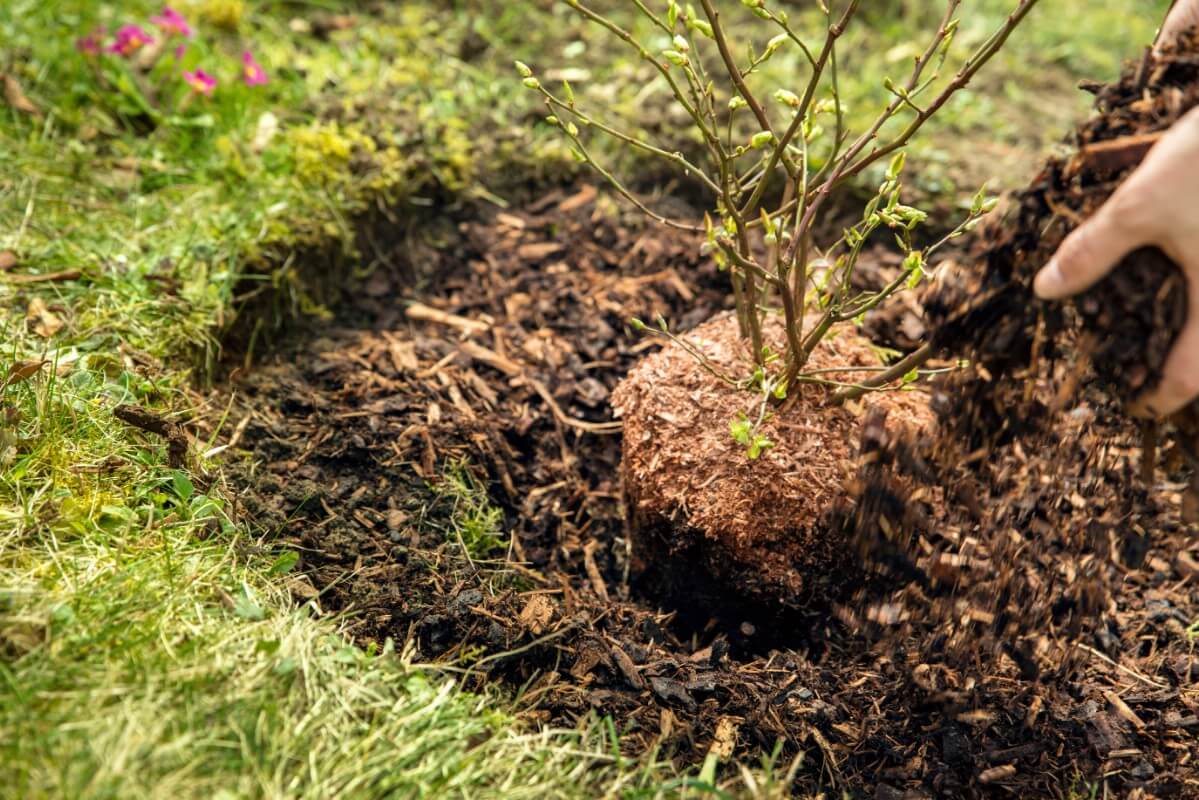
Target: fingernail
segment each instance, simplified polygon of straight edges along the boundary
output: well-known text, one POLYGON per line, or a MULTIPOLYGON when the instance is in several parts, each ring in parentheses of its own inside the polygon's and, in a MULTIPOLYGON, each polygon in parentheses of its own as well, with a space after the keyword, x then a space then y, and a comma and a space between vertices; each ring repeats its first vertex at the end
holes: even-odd
POLYGON ((1064 294, 1063 289, 1064 279, 1058 261, 1054 258, 1038 272, 1035 278, 1033 287, 1036 295, 1042 299, 1051 300, 1058 299, 1064 294))

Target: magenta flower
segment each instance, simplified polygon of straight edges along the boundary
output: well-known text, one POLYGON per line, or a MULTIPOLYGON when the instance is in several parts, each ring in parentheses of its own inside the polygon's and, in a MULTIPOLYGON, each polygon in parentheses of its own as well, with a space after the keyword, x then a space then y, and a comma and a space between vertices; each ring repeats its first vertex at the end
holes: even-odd
POLYGON ((88 56, 97 56, 102 52, 103 48, 101 41, 107 30, 103 27, 98 27, 86 36, 77 39, 76 44, 77 51, 88 56))
POLYGON ((193 71, 183 71, 183 77, 186 83, 197 93, 207 96, 211 96, 217 84, 217 82, 215 78, 201 69, 197 69, 193 71))
POLYGON ((115 53, 125 57, 132 55, 144 46, 153 43, 154 39, 139 25, 125 25, 118 29, 114 43, 107 48, 108 52, 115 53))
POLYGON ((176 60, 182 60, 187 50, 187 46, 184 44, 179 44, 173 51, 173 55, 176 60))
POLYGON ((254 58, 251 52, 247 50, 243 52, 242 60, 243 62, 243 80, 247 86, 258 86, 268 83, 268 78, 263 68, 254 58))
POLYGON ((150 18, 151 23, 167 34, 176 34, 189 39, 194 32, 191 27, 179 12, 168 6, 163 8, 160 14, 150 18))

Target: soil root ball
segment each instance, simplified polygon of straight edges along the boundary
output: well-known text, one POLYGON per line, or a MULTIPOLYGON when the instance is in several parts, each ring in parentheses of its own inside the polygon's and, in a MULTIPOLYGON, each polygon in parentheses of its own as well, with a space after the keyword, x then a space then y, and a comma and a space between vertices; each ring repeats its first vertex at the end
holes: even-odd
MULTIPOLYGON (((825 598, 852 561, 845 529, 838 524, 851 491, 862 408, 827 405, 824 386, 799 385, 793 406, 781 413, 760 395, 723 383, 681 346, 671 345, 643 360, 613 394, 612 403, 624 419, 622 478, 635 561, 646 589, 683 607, 727 612, 731 606, 797 607, 825 598), (752 461, 730 433, 730 423, 743 416, 754 422, 762 415, 761 431, 774 445, 752 461)), ((708 366, 731 376, 743 373, 751 361, 739 336, 735 317, 726 313, 684 335, 708 360, 708 366)), ((877 356, 851 325, 837 329, 813 355, 807 370, 878 366, 877 356)), ((926 393, 901 391, 874 394, 864 402, 888 409, 893 424, 919 428, 933 421, 926 393)), ((821 373, 831 380, 853 381, 861 372, 821 373)), ((782 337, 781 325, 775 321, 766 327, 773 337, 782 337)))

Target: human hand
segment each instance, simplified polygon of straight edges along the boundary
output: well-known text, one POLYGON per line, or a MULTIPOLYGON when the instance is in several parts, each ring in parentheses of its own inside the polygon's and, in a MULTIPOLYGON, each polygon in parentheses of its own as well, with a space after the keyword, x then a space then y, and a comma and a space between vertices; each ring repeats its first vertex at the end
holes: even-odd
POLYGON ((1190 27, 1199 25, 1199 0, 1178 0, 1174 5, 1163 24, 1158 36, 1157 46, 1172 42, 1190 27))
MULTIPOLYGON (((1033 289, 1040 298, 1053 300, 1068 297, 1089 288, 1112 270, 1126 254, 1143 246, 1156 246, 1183 269, 1188 287, 1188 318, 1167 358, 1160 383, 1135 402, 1140 412, 1160 416, 1172 414, 1199 396, 1199 107, 1183 115, 1150 151, 1140 166, 1129 176, 1101 208, 1064 240, 1055 255, 1036 277, 1033 289)), ((1183 0, 1175 8, 1171 19, 1182 9, 1199 14, 1199 0, 1183 0)))

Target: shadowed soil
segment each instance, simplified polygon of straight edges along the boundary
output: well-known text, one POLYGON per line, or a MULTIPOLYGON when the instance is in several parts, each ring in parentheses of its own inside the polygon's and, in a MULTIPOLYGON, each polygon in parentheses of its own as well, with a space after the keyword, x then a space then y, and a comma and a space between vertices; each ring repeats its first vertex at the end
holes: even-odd
MULTIPOLYGON (((639 359, 658 347, 625 329, 627 319, 665 317, 674 331, 687 331, 724 308, 725 286, 688 235, 628 225, 594 189, 552 193, 525 208, 470 216, 435 248, 406 247, 390 260, 409 269, 377 273, 349 289, 336 318, 277 346, 268 360, 232 379, 241 513, 267 537, 302 552, 296 594, 350 614, 360 641, 401 641, 417 658, 461 669, 467 683, 497 681, 519 690, 530 718, 568 724, 592 712, 611 716, 630 754, 657 747, 684 763, 699 763, 717 740, 733 739, 735 756, 751 760, 782 742, 782 756, 804 755, 796 791, 881 798, 1090 796, 1094 791, 1139 798, 1199 796, 1199 564, 1192 530, 1180 517, 1194 449, 1185 435, 1144 457, 1141 427, 1124 416, 1120 402, 1154 381, 1183 316, 1168 287, 1178 271, 1158 256, 1143 252, 1072 306, 1043 305, 1030 297, 1030 277, 1065 233, 1099 205, 1146 149, 1124 137, 1156 133, 1198 100, 1194 54, 1175 53, 1131 67, 1119 84, 1100 91, 1101 115, 1079 130, 1077 159, 1050 162, 1003 222, 981 238, 962 272, 946 270, 920 321, 910 305, 884 310, 867 330, 902 347, 927 322, 937 345, 972 362, 939 383, 932 401, 941 425, 923 433, 873 413, 853 422, 858 441, 840 457, 850 499, 829 522, 850 535, 862 578, 784 614, 762 614, 756 598, 727 584, 698 606, 677 590, 663 609, 649 577, 636 575, 619 499, 620 438, 611 418, 611 393, 639 359), (503 527, 488 531, 463 484, 464 468, 503 514, 503 527), (427 291, 408 291, 413 274, 427 278, 427 291)), ((895 268, 886 255, 873 261, 876 274, 895 268)))
MULTIPOLYGON (((698 260, 698 242, 676 233, 627 226, 589 189, 548 195, 530 207, 466 219, 439 250, 407 248, 431 288, 417 296, 405 291, 411 279, 381 271, 349 289, 336 318, 279 344, 264 362, 233 377, 235 447, 246 454, 231 470, 245 519, 272 540, 302 553, 295 593, 351 615, 355 635, 365 643, 390 637, 422 659, 464 669, 466 682, 498 681, 520 690, 530 718, 566 724, 593 712, 612 716, 630 754, 658 745, 685 763, 701 761, 721 724, 735 731, 736 755, 751 760, 783 741, 783 755, 806 754, 798 790, 838 787, 859 796, 904 797, 1015 795, 1060 796, 1109 770, 1113 786, 1149 785, 1164 796, 1184 796, 1195 753, 1195 697, 1189 683, 1199 676, 1199 660, 1189 655, 1185 627, 1199 604, 1179 552, 1178 526, 1161 519, 1108 611, 1103 630, 1085 641, 1096 654, 1028 679, 1004 653, 980 648, 972 664, 948 657, 939 618, 875 640, 850 630, 859 626, 845 608, 811 607, 781 619, 756 617, 739 596, 714 617, 685 608, 662 608, 636 587, 620 507, 620 437, 610 431, 609 393, 639 358, 658 347, 624 328, 628 318, 664 315, 676 330, 686 330, 723 308, 724 279, 698 260), (445 493, 444 473, 462 458, 504 516, 504 542, 489 552, 464 552, 460 499, 445 493), (1138 723, 1105 698, 1115 690, 1138 723)), ((1022 571, 1051 584, 1067 565, 1049 558, 1020 561, 1022 571)), ((1048 655, 1078 652, 1069 633, 1049 626, 1042 633, 1048 655)), ((1125 429, 1105 414, 1106 436, 1129 439, 1125 429)))

